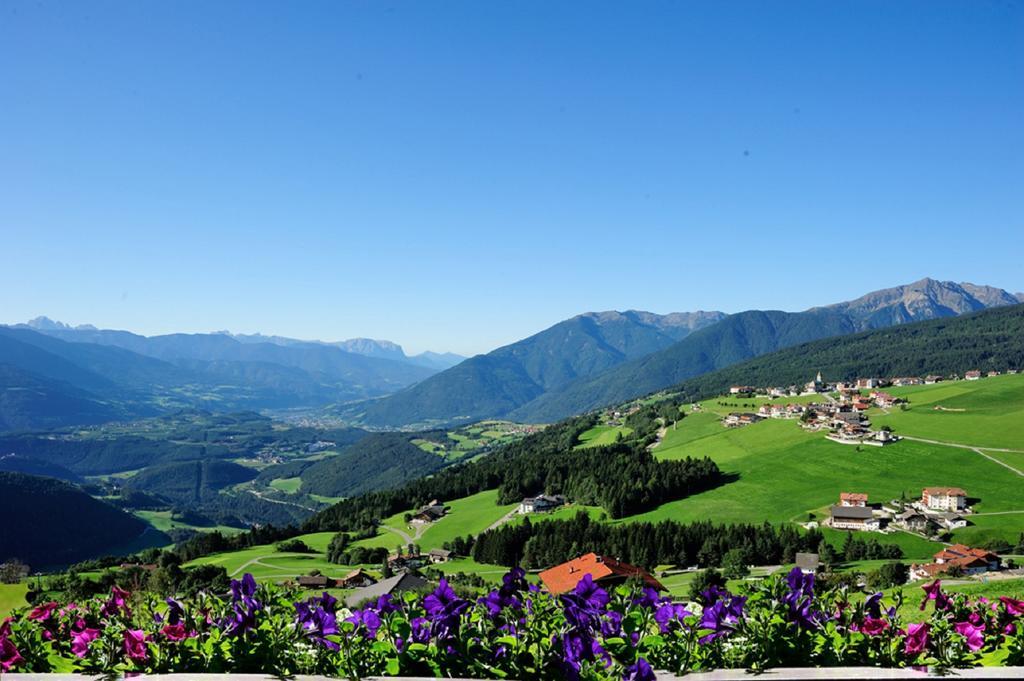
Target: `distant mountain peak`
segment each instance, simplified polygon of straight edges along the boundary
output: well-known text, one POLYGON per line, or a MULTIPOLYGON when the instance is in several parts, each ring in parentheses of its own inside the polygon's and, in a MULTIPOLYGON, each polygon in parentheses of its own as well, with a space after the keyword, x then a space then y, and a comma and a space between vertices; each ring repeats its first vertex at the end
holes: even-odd
POLYGON ((63 322, 53 320, 45 316, 39 316, 25 323, 24 326, 41 331, 73 330, 88 331, 96 330, 96 327, 90 324, 84 324, 76 326, 72 326, 63 322))

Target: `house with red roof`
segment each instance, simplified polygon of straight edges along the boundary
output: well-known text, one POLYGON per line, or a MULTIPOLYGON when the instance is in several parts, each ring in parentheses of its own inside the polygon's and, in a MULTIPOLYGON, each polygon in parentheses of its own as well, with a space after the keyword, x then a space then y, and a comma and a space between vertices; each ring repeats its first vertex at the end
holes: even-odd
POLYGON ((840 506, 849 507, 864 507, 867 505, 868 495, 865 493, 855 493, 841 492, 840 497, 840 506))
POLYGON ((618 560, 593 553, 589 553, 582 556, 540 572, 539 577, 546 588, 553 594, 561 594, 572 590, 584 576, 589 574, 594 582, 605 588, 620 584, 630 579, 640 579, 647 585, 659 591, 666 591, 665 587, 644 569, 618 560))
POLYGON ((962 544, 956 544, 945 548, 934 555, 934 562, 930 564, 912 565, 910 571, 910 579, 930 579, 947 572, 956 567, 963 575, 974 575, 1000 569, 1000 559, 998 555, 987 550, 968 547, 962 544))

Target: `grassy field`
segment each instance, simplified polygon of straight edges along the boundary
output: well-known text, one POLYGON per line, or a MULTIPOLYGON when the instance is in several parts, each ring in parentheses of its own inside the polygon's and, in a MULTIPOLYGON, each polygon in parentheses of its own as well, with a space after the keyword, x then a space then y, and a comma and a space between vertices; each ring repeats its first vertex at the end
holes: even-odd
POLYGON ((888 425, 899 433, 930 439, 984 447, 1017 449, 1024 452, 1024 374, 986 378, 976 381, 943 382, 939 384, 886 389, 892 394, 910 400, 907 410, 895 409, 885 415, 879 410, 872 410, 871 419, 875 426, 888 425))
POLYGON ((497 490, 489 490, 462 499, 446 502, 450 507, 448 514, 442 519, 430 525, 416 541, 424 551, 434 548, 441 548, 444 543, 461 536, 478 534, 516 508, 517 504, 496 505, 497 490))
MULTIPOLYGON (((768 420, 744 428, 726 429, 717 423, 717 417, 707 412, 688 415, 675 430, 670 430, 654 454, 663 459, 678 459, 687 456, 710 456, 727 473, 737 477, 734 481, 715 489, 619 522, 709 519, 724 522, 745 522, 806 520, 807 514, 836 502, 840 491, 860 491, 868 493, 872 501, 885 501, 906 494, 908 498, 919 497, 921 487, 936 485, 961 486, 979 501, 973 505, 980 513, 1024 510, 1024 484, 995 463, 970 450, 905 440, 885 448, 844 446, 824 439, 820 434, 806 433, 793 420, 768 420)), ((1015 539, 1020 530, 1020 516, 978 516, 978 527, 961 530, 965 538, 975 537, 983 527, 986 535, 1015 539)), ((889 535, 900 544, 917 544, 914 553, 925 547, 906 535, 889 535)))
POLYGON ((582 433, 579 437, 580 443, 576 448, 582 448, 609 445, 616 443, 621 433, 622 438, 632 433, 632 429, 624 426, 598 425, 582 433))
POLYGON ((24 581, 17 584, 0 584, 0 622, 14 609, 22 607, 27 605, 24 598, 28 588, 28 583, 24 581))
POLYGON ((157 530, 164 532, 174 529, 191 529, 199 531, 219 531, 225 534, 234 534, 246 531, 239 528, 221 525, 209 526, 198 526, 178 521, 172 519, 172 511, 156 511, 138 510, 133 513, 148 523, 157 530))
POLYGON ((273 480, 268 484, 272 488, 286 493, 293 494, 298 492, 302 482, 300 477, 294 477, 290 478, 278 478, 273 480))

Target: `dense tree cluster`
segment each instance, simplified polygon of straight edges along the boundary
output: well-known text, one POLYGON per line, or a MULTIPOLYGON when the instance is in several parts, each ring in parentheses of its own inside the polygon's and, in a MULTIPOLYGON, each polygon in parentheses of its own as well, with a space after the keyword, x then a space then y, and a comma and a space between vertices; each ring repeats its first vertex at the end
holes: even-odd
POLYGON ((717 525, 706 521, 687 524, 676 522, 609 524, 595 521, 582 512, 569 521, 547 520, 531 524, 528 518, 519 524, 508 524, 478 535, 471 554, 475 561, 511 566, 519 564, 529 568, 545 568, 591 551, 649 568, 662 564, 719 567, 730 550, 741 550, 743 562, 750 565, 792 563, 797 552, 814 550, 822 540, 821 532, 814 530, 805 532, 794 526, 752 525, 717 525))
POLYGON ((498 503, 512 503, 541 492, 567 495, 576 502, 603 506, 613 518, 627 516, 672 499, 678 499, 720 484, 724 477, 711 459, 658 462, 645 448, 635 443, 619 443, 606 447, 574 449, 580 434, 594 425, 595 417, 589 416, 569 420, 510 444, 484 459, 447 469, 430 478, 417 480, 397 489, 368 494, 342 502, 314 516, 304 526, 305 531, 352 530, 372 526, 380 519, 425 503, 432 499, 444 500, 464 497, 498 487, 498 503))
POLYGON ((903 551, 898 545, 882 543, 873 538, 864 539, 856 537, 852 532, 847 532, 842 549, 843 559, 848 562, 863 560, 898 559, 903 557, 903 551))
POLYGON ((583 416, 565 421, 509 444, 483 459, 446 468, 430 477, 412 481, 398 488, 368 493, 342 501, 308 519, 303 526, 304 531, 346 530, 351 531, 374 527, 381 519, 422 505, 433 499, 443 500, 461 498, 501 486, 510 468, 518 458, 534 453, 549 457, 571 449, 578 441, 578 436, 596 423, 596 416, 583 416))
POLYGON ((218 531, 198 534, 187 541, 175 547, 173 551, 184 563, 209 554, 226 551, 235 551, 258 545, 274 543, 294 537, 299 532, 293 527, 280 528, 272 526, 252 527, 248 532, 227 536, 218 531))

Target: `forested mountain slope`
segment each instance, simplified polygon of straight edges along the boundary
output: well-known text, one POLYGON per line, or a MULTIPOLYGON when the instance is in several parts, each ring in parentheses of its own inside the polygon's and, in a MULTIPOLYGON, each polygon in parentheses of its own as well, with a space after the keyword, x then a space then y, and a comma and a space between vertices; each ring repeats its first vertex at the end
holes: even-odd
POLYGON ((141 534, 146 527, 142 521, 90 496, 72 485, 55 479, 10 472, 0 472, 0 554, 0 562, 12 558, 19 558, 35 569, 65 564, 103 553, 141 534))
POLYGON ((505 414, 549 391, 581 377, 591 376, 628 361, 669 346, 694 331, 714 323, 725 316, 721 312, 701 312, 660 315, 638 311, 587 313, 559 323, 529 338, 467 360, 410 388, 368 405, 360 416, 369 425, 384 426, 472 420, 505 414))

